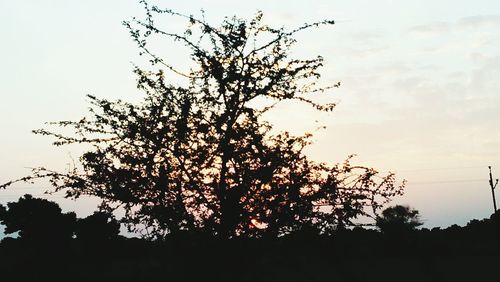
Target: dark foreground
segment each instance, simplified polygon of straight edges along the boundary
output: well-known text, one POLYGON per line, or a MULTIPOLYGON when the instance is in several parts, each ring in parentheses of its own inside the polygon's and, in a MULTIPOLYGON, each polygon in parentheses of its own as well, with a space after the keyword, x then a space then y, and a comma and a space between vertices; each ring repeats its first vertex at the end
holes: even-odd
POLYGON ((243 239, 227 240, 205 239, 188 235, 177 238, 170 238, 162 242, 149 242, 144 240, 123 238, 107 241, 28 242, 17 239, 4 239, 0 245, 0 281, 289 281, 475 281, 497 281, 500 262, 500 239, 492 229, 451 227, 444 230, 422 230, 403 235, 393 234, 385 235, 375 231, 360 229, 340 232, 331 238, 301 233, 277 239, 243 239))

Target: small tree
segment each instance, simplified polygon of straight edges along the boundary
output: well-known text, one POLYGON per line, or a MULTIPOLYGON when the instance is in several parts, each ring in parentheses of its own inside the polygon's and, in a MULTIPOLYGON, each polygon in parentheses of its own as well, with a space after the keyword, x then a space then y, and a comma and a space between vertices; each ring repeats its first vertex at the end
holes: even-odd
POLYGON ((351 223, 358 215, 368 215, 367 206, 375 211, 392 197, 402 192, 402 186, 395 185, 394 173, 379 177, 375 169, 344 164, 332 166, 311 161, 303 153, 311 135, 293 136, 287 132, 273 133, 271 124, 263 119, 263 114, 271 110, 277 103, 289 100, 304 102, 320 111, 330 112, 336 104, 318 104, 310 98, 338 85, 317 88, 319 69, 323 64, 323 58, 301 59, 289 58, 289 52, 295 41, 294 34, 316 27, 332 25, 334 21, 328 20, 304 25, 295 29, 273 28, 262 23, 262 12, 249 21, 234 17, 225 19, 220 27, 214 26, 201 19, 149 5, 144 1, 146 19, 124 22, 141 51, 159 71, 151 72, 136 67, 134 71, 138 77, 138 88, 147 93, 142 103, 115 102, 88 96, 92 105, 91 116, 77 121, 63 121, 54 124, 75 129, 75 135, 69 136, 42 129, 34 133, 56 137, 55 145, 81 143, 93 145, 80 159, 82 167, 63 173, 40 168, 34 170, 34 175, 26 178, 49 177, 56 191, 64 190, 69 198, 90 195, 100 197, 105 208, 122 207, 125 211, 125 220, 133 230, 140 224, 145 225, 147 234, 157 238, 184 230, 201 231, 226 238, 237 236, 275 236, 312 225, 326 231, 351 223), (182 72, 154 53, 147 43, 155 36, 166 37, 182 44, 190 50, 193 67, 187 72, 182 72), (159 14, 186 19, 189 27, 182 33, 171 33, 156 25, 155 17, 159 14), (166 80, 166 73, 179 76, 187 81, 186 87, 166 80))
POLYGON ((8 234, 19 232, 19 238, 32 241, 58 241, 71 239, 73 235, 76 216, 74 212, 64 213, 63 214, 58 204, 44 199, 34 198, 28 194, 22 197, 16 202, 8 202, 6 208, 0 204, 0 223, 5 225, 5 233, 8 234))
POLYGON ((77 220, 75 231, 76 237, 77 239, 90 242, 103 241, 114 239, 118 237, 120 230, 120 224, 115 218, 112 214, 105 212, 97 211, 90 215, 85 218, 77 220))
POLYGON ((418 210, 413 209, 407 206, 397 205, 396 206, 388 207, 383 211, 381 216, 377 217, 376 222, 377 227, 384 233, 389 234, 399 234, 406 233, 412 231, 417 227, 422 225, 424 223, 421 222, 418 210))

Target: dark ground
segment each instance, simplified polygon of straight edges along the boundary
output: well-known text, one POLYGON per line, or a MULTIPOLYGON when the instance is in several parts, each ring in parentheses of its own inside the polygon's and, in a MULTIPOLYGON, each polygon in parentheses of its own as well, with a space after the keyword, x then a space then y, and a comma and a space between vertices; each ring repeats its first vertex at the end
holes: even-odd
POLYGON ((194 238, 168 239, 163 242, 149 242, 144 240, 122 238, 110 241, 86 242, 75 240, 64 242, 28 242, 17 239, 5 239, 0 245, 0 278, 4 281, 385 281, 497 281, 500 263, 500 237, 486 229, 450 227, 444 230, 422 230, 403 235, 385 235, 375 231, 358 229, 339 233, 332 237, 322 237, 315 235, 298 234, 277 239, 245 239, 223 240, 194 238))

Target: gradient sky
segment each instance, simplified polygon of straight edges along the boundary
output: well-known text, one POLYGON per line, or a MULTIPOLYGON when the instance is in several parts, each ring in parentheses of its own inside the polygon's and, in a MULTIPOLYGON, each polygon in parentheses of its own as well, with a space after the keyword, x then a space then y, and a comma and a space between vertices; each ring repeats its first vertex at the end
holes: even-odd
MULTIPOLYGON (((265 22, 279 26, 294 27, 314 20, 333 19, 337 22, 333 27, 312 30, 297 37, 300 41, 293 53, 302 57, 322 55, 326 61, 322 78, 324 83, 342 82, 342 87, 328 94, 326 100, 340 102, 334 113, 319 114, 306 107, 289 104, 284 105, 269 117, 278 128, 302 134, 324 124, 328 129, 317 132, 308 153, 313 159, 332 163, 341 161, 349 154, 358 154, 354 162, 376 167, 381 171, 396 171, 400 177, 408 180, 406 194, 393 202, 411 205, 420 211, 426 227, 462 225, 471 219, 488 217, 492 212, 491 192, 488 185, 488 165, 493 166, 494 175, 500 176, 500 0, 450 1, 355 0, 283 1, 255 0, 242 2, 219 0, 191 0, 187 1, 154 1, 161 6, 196 15, 202 7, 209 21, 216 24, 226 16, 251 17, 258 10, 263 10, 265 22)), ((136 0, 86 0, 0 1, 0 183, 29 173, 26 167, 42 166, 63 170, 73 157, 78 158, 79 148, 68 147, 53 148, 49 138, 31 135, 30 130, 42 127, 44 121, 77 119, 85 115, 87 107, 85 94, 135 101, 141 100, 132 71, 132 62, 139 63, 138 51, 121 22, 144 13, 136 0)), ((41 194, 48 185, 41 183, 34 186, 23 184, 0 192, 0 203, 15 200, 24 193, 41 194)), ((81 216, 87 216, 95 207, 95 200, 70 201, 62 199, 60 195, 47 196, 61 203, 64 210, 74 210, 81 216)), ((185 58, 175 49, 167 45, 159 54, 182 66, 185 58)), ((181 30, 184 22, 168 22, 170 28, 181 30)))

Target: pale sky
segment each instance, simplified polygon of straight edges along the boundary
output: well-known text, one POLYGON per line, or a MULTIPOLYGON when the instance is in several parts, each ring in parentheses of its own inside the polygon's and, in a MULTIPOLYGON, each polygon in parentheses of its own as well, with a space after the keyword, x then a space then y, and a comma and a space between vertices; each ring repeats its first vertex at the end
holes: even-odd
MULTIPOLYGON (((190 0, 186 1, 154 1, 161 6, 171 8, 183 13, 199 15, 199 10, 203 8, 209 21, 218 23, 226 16, 251 17, 258 10, 263 10, 265 22, 278 26, 295 27, 307 22, 324 19, 334 19, 337 23, 332 27, 313 30, 297 37, 300 41, 294 53, 302 57, 321 55, 326 59, 322 81, 326 84, 340 81, 342 86, 328 94, 326 100, 338 101, 339 105, 332 113, 318 114, 305 106, 283 105, 270 118, 277 128, 302 134, 324 124, 328 129, 315 133, 315 144, 308 149, 308 154, 315 160, 333 163, 341 161, 350 154, 357 154, 356 163, 373 166, 381 171, 394 171, 408 182, 405 196, 396 199, 394 203, 407 204, 420 211, 426 227, 463 225, 472 219, 489 217, 493 210, 488 180, 488 165, 492 165, 494 175, 500 178, 500 1, 490 0, 462 1, 342 0, 299 1, 255 0, 250 1, 190 0)), ((50 138, 32 135, 29 131, 43 126, 43 122, 81 118, 87 113, 86 94, 113 99, 139 101, 142 95, 135 89, 135 78, 132 73, 132 63, 141 63, 138 51, 121 22, 135 16, 142 17, 143 11, 137 1, 111 0, 31 0, 0 1, 0 160, 0 183, 29 173, 26 167, 43 166, 62 170, 79 152, 77 147, 52 148, 50 138)), ((40 194, 47 186, 42 183, 34 186, 22 184, 0 193, 0 203, 15 200, 24 193, 40 194)), ((64 210, 72 210, 85 217, 95 208, 95 201, 87 200, 72 202, 55 195, 48 197, 60 202, 64 210)), ((183 66, 183 52, 168 46, 160 51, 161 56, 183 66)), ((170 28, 181 32, 184 22, 168 22, 170 28)))

